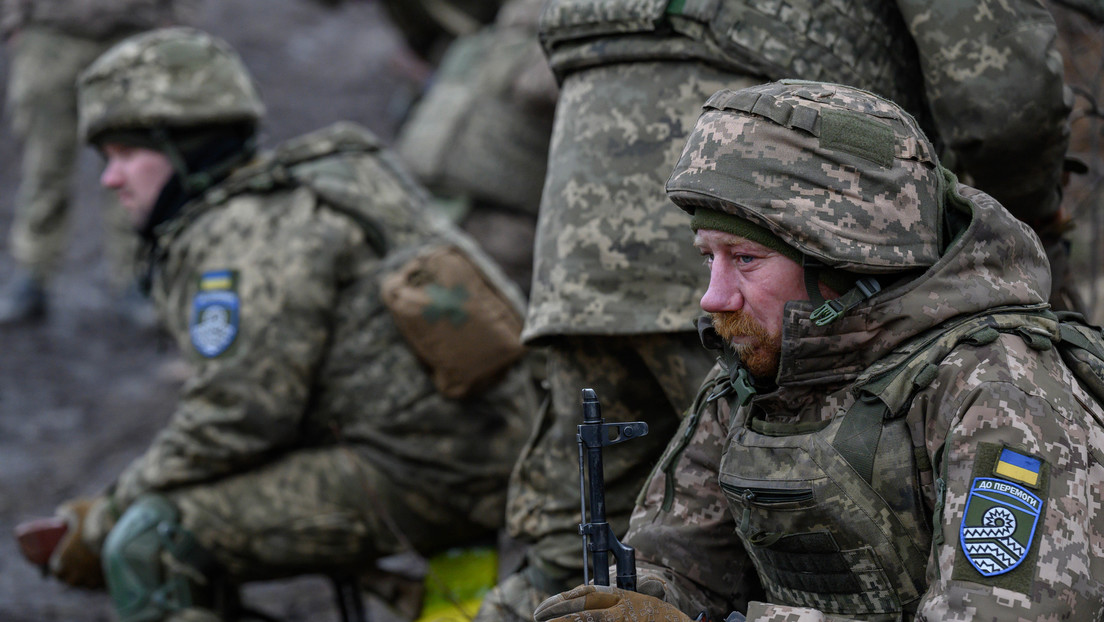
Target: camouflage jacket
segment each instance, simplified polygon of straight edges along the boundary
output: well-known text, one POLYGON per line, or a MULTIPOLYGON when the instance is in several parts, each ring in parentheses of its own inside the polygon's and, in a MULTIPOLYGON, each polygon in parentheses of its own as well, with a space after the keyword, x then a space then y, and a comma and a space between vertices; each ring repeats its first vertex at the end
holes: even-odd
POLYGON ((104 40, 145 30, 175 24, 188 23, 194 18, 197 5, 195 0, 0 0, 0 29, 6 37, 14 31, 27 26, 42 26, 56 29, 76 36, 99 40, 104 40))
POLYGON ((975 186, 993 195, 1020 219, 1041 220, 1058 210, 1060 176, 1069 134, 1067 122, 1073 95, 1063 87, 1063 62, 1056 47, 1057 27, 1042 0, 972 0, 897 0, 895 4, 881 0, 759 2, 740 0, 700 3, 677 0, 552 0, 542 17, 541 35, 553 68, 559 74, 598 64, 629 60, 696 59, 773 80, 793 78, 842 83, 869 90, 897 102, 922 121, 933 140, 940 140, 956 153, 975 186))
POLYGON ((642 583, 691 616, 705 609, 717 620, 731 610, 748 611, 748 620, 838 620, 1097 619, 1104 608, 1104 517, 1098 500, 1104 492, 1104 410, 1079 386, 1051 344, 1054 322, 1025 323, 960 343, 923 371, 899 409, 886 414, 871 462, 864 471, 845 459, 841 432, 858 410, 856 388, 919 336, 942 334, 945 322, 1020 306, 1038 310, 1049 287, 1047 264, 1035 237, 989 196, 959 186, 971 199, 973 215, 968 228, 922 276, 896 284, 827 327, 810 323, 811 302, 787 304, 778 388, 747 400, 724 394, 729 374, 719 365, 641 494, 625 541, 637 549, 642 583))
MULTIPOLYGON (((953 149, 975 186, 991 194, 1018 217, 1028 222, 1043 221, 1058 211, 1058 188, 1068 137, 1069 91, 1063 88, 1063 67, 1055 46, 1057 31, 1052 17, 1038 0, 979 0, 975 2, 900 0, 894 4, 878 0, 760 2, 733 0, 702 2, 658 0, 549 0, 540 22, 542 44, 559 79, 592 67, 632 61, 697 61, 720 67, 737 75, 820 80, 854 85, 890 98, 918 118, 933 141, 953 149)), ((632 265, 617 270, 577 257, 572 270, 551 273, 553 296, 569 291, 580 333, 608 329, 586 319, 591 308, 605 303, 603 291, 586 283, 643 282, 649 275, 632 265), (579 273, 590 278, 580 287, 579 273)), ((554 239, 564 230, 617 230, 625 214, 610 212, 606 201, 595 199, 590 207, 559 215, 564 222, 554 231, 541 224, 538 238, 554 239)), ((674 282, 694 283, 701 275, 700 261, 694 252, 672 252, 650 247, 648 261, 667 267, 674 282)), ((609 311, 631 317, 693 316, 694 309, 674 308, 675 300, 630 300, 609 311)), ((671 218, 666 229, 656 232, 652 239, 676 239, 686 235, 683 223, 671 218)), ((610 125, 621 126, 627 113, 609 117, 610 125)), ((537 263, 558 264, 560 257, 536 257, 537 263)))
MULTIPOLYGON (((242 169, 183 208, 180 216, 158 229, 162 250, 154 282, 154 298, 160 317, 194 367, 173 416, 146 451, 123 471, 109 490, 119 512, 143 492, 193 485, 255 467, 295 448, 346 445, 390 475, 398 487, 431 501, 457 489, 488 499, 475 521, 501 523, 506 478, 529 429, 531 405, 526 399, 528 383, 518 363, 493 387, 461 400, 447 399, 437 391, 429 373, 405 342, 381 298, 380 280, 396 266, 391 262, 414 249, 446 244, 462 249, 503 289, 513 286, 491 268, 472 241, 424 209, 425 196, 370 134, 351 124, 342 124, 296 139, 242 169), (293 166, 281 166, 281 154, 292 154, 293 166)), ((520 291, 509 294, 520 305, 520 291)))

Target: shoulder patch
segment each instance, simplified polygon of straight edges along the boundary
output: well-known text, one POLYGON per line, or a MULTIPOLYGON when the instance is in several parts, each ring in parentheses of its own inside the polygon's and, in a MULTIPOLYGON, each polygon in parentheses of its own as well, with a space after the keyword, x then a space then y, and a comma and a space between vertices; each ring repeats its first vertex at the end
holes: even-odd
POLYGON ((1036 536, 1045 508, 1049 486, 1049 464, 1020 450, 993 443, 978 443, 970 487, 963 511, 959 533, 960 556, 956 561, 952 578, 1003 587, 1022 593, 1028 592, 1034 576, 1038 553, 1036 536))
POLYGON ((237 273, 228 269, 203 273, 199 278, 197 291, 193 300, 189 325, 190 338, 195 349, 202 357, 213 358, 223 354, 234 342, 239 331, 240 313, 240 301, 237 291, 237 273))
POLYGON ((1003 574, 1015 568, 1025 560, 1031 547, 1038 522, 1043 506, 1043 500, 1016 483, 993 478, 975 478, 972 483, 960 529, 960 541, 962 549, 970 563, 985 577, 1003 574))

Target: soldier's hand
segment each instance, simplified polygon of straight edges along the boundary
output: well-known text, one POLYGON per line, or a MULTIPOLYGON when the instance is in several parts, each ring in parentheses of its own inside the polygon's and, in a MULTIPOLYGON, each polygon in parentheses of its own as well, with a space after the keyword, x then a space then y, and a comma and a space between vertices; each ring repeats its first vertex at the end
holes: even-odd
POLYGON ((49 572, 60 580, 72 586, 91 589, 101 588, 105 585, 100 556, 83 542, 82 537, 85 519, 96 499, 81 498, 64 503, 57 509, 57 515, 65 519, 68 524, 68 530, 49 559, 49 572))
POLYGON ((554 596, 541 603, 534 612, 535 622, 691 622, 691 619, 673 606, 652 596, 608 586, 585 585, 554 596))

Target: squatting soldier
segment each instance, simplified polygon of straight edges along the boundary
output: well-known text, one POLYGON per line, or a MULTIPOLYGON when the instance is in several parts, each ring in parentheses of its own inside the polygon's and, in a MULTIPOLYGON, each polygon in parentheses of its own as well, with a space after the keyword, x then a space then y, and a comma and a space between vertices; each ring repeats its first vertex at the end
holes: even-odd
POLYGON ((721 90, 708 101, 667 184, 668 197, 691 216, 696 245, 708 264, 709 286, 701 300, 703 343, 722 351, 679 432, 657 465, 633 514, 626 542, 638 552, 640 593, 587 585, 548 600, 536 612, 537 621, 685 621, 702 611, 718 621, 734 610, 755 621, 1099 619, 1104 606, 1104 463, 1104 409, 1065 364, 1057 343, 1070 340, 1045 302, 1051 278, 1038 238, 990 196, 961 183, 943 166, 915 120, 899 107, 866 91, 825 83, 786 81, 735 91, 721 90))
MULTIPOLYGON (((0 298, 0 324, 42 319, 48 308, 47 287, 65 252, 70 219, 70 188, 78 149, 76 76, 117 41, 141 31, 191 20, 196 4, 195 0, 1 0, 0 5, 0 25, 11 58, 7 97, 13 130, 22 147, 20 182, 10 234, 11 250, 18 267, 0 298)), ((110 258, 112 283, 123 295, 121 311, 139 314, 144 307, 136 289, 126 290, 135 278, 134 257, 137 244, 118 205, 111 202, 104 211, 107 237, 105 248, 110 258)))
POLYGON ((425 195, 369 132, 345 122, 290 141, 270 152, 252 157, 262 104, 241 59, 225 43, 189 28, 147 32, 118 44, 83 73, 79 84, 80 134, 106 157, 101 184, 115 191, 147 243, 153 246, 152 293, 160 318, 195 365, 173 417, 148 448, 101 495, 61 506, 72 527, 49 563, 53 575, 76 585, 106 585, 122 620, 174 619, 178 615, 217 617, 209 608, 216 576, 232 585, 241 580, 370 567, 374 559, 413 548, 424 554, 491 536, 502 523, 506 477, 531 424, 531 387, 520 363, 521 296, 470 240, 424 209, 425 195))
POLYGON ((683 244, 689 217, 671 210, 661 188, 682 148, 702 102, 722 87, 735 89, 784 78, 816 79, 855 85, 899 102, 935 132, 973 179, 1022 218, 1043 223, 1058 213, 1059 183, 1066 144, 1068 112, 1052 17, 1039 1, 861 0, 792 2, 625 0, 549 0, 541 17, 541 40, 561 86, 536 237, 533 281, 524 337, 532 346, 547 346, 552 409, 531 449, 524 451, 511 488, 507 522, 512 532, 533 542, 526 570, 501 583, 480 614, 481 622, 527 615, 541 598, 582 580, 577 528, 578 500, 574 438, 580 388, 592 386, 603 399, 603 413, 609 421, 646 420, 653 432, 623 451, 606 451, 607 515, 618 534, 626 528, 634 498, 709 365, 692 328, 704 282, 698 259, 683 244))

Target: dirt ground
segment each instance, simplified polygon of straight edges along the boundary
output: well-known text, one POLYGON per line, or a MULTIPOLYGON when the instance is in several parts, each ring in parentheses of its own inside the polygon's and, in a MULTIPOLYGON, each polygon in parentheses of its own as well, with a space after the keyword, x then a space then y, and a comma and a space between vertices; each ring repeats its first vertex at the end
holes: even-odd
MULTIPOLYGON (((97 492, 137 454, 171 413, 182 373, 173 345, 151 332, 136 331, 116 314, 101 256, 101 220, 97 212, 99 159, 88 150, 82 156, 74 193, 76 199, 73 243, 52 293, 50 321, 34 328, 0 329, 0 620, 6 622, 87 621, 111 620, 106 596, 67 588, 43 577, 20 557, 9 535, 14 525, 27 518, 52 514, 55 506, 68 498, 97 492)), ((341 119, 359 121, 384 139, 393 139, 399 113, 417 86, 395 63, 402 44, 374 2, 345 2, 335 9, 314 0, 205 0, 198 25, 225 38, 238 49, 257 78, 269 111, 264 140, 266 146, 341 119)), ((249 601, 290 620, 337 620, 327 582, 311 578, 249 589, 249 601)), ((17 153, 6 119, 0 132, 0 285, 6 282, 13 268, 8 243, 12 199, 17 183, 17 153)))
MULTIPOLYGON (((102 258, 97 182, 99 160, 90 152, 84 152, 75 189, 75 235, 63 269, 53 287, 50 321, 34 328, 0 329, 0 622, 101 621, 112 620, 105 595, 70 589, 43 577, 20 558, 9 535, 14 524, 32 517, 51 514, 59 501, 97 492, 138 453, 171 413, 183 371, 172 345, 151 332, 137 331, 119 318, 114 307, 102 258)), ((374 2, 346 2, 334 9, 313 0, 206 0, 198 25, 225 38, 237 47, 257 77, 270 111, 264 141, 268 145, 339 119, 356 120, 390 141, 416 84, 401 68, 401 43, 374 2)), ((249 588, 249 602, 290 620, 337 620, 326 583, 314 577, 249 588)), ((7 281, 13 267, 7 241, 18 158, 6 121, 0 125, 0 285, 7 281)), ((1100 212, 1098 196, 1090 192, 1085 210, 1100 212)), ((1082 236, 1081 253, 1092 246, 1092 228, 1082 236)), ((7 69, 0 57, 0 85, 7 69)), ((1089 132, 1099 141, 1098 123, 1089 132)), ((1093 262, 1081 256, 1082 267, 1093 262)))

